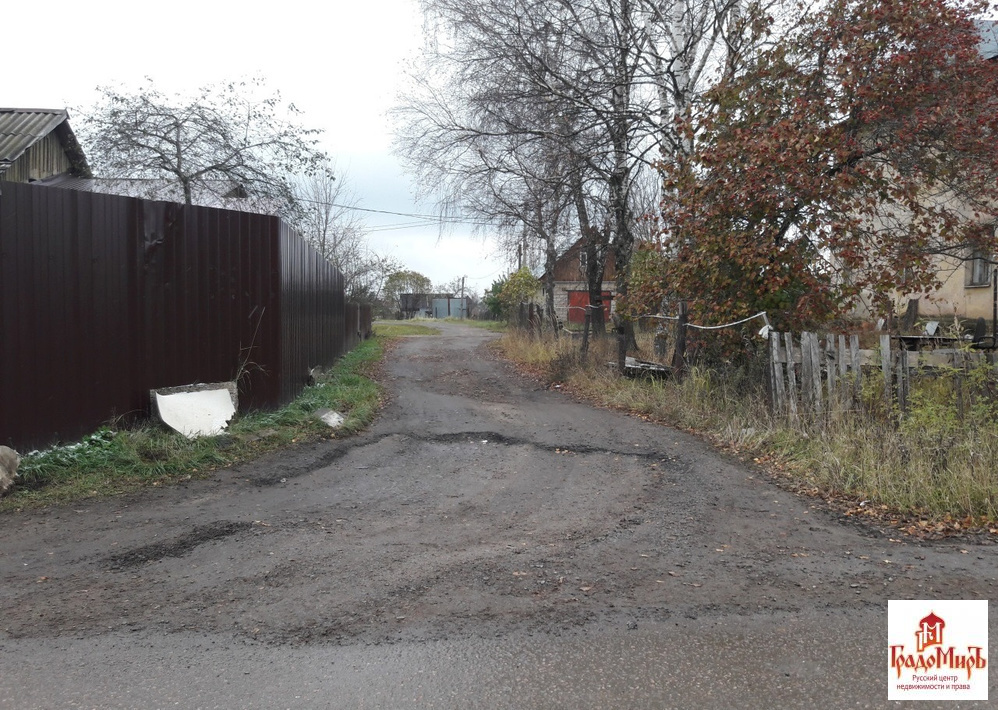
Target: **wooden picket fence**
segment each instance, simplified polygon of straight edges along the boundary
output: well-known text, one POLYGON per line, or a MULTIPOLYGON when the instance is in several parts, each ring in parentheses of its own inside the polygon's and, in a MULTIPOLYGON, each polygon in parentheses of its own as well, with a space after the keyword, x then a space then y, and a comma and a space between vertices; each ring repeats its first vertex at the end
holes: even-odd
POLYGON ((769 332, 768 382, 773 412, 793 418, 821 419, 822 415, 861 410, 863 406, 862 391, 865 371, 868 377, 875 373, 880 381, 879 394, 884 411, 897 411, 903 416, 909 409, 912 371, 916 368, 931 368, 934 363, 966 367, 983 357, 994 363, 994 354, 979 352, 970 353, 963 349, 938 349, 929 353, 913 352, 892 342, 891 335, 880 334, 878 350, 860 350, 858 335, 833 334, 822 336, 804 331, 797 339, 790 333, 769 332))

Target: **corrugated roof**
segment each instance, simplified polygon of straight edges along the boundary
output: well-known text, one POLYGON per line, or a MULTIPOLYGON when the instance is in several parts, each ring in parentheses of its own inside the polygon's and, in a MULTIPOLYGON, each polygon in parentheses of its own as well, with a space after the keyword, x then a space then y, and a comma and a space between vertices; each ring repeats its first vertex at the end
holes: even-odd
POLYGON ((33 144, 53 131, 62 123, 68 119, 68 112, 64 110, 0 108, 0 170, 16 160, 33 144))

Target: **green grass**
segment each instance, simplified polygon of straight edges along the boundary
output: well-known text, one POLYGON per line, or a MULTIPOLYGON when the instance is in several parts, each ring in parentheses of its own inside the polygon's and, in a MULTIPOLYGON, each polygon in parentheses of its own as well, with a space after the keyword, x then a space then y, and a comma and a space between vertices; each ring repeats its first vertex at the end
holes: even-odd
POLYGON ((410 336, 433 335, 440 335, 440 330, 434 327, 413 323, 410 321, 376 321, 373 326, 374 331, 376 335, 388 338, 410 336))
POLYGON ((505 332, 508 327, 507 321, 495 321, 471 319, 469 318, 463 319, 450 317, 443 320, 447 322, 452 322, 488 330, 495 332, 505 332))
POLYGON ((74 445, 55 448, 23 457, 14 489, 0 504, 0 511, 24 509, 88 498, 109 496, 146 487, 206 476, 218 468, 255 458, 265 453, 298 443, 348 435, 362 429, 374 419, 382 399, 381 387, 368 376, 384 354, 384 341, 379 337, 364 342, 347 354, 288 406, 274 412, 256 412, 236 416, 225 435, 191 440, 177 433, 152 423, 128 429, 103 428, 74 445), (322 407, 343 413, 346 420, 342 427, 333 432, 313 415, 322 407))

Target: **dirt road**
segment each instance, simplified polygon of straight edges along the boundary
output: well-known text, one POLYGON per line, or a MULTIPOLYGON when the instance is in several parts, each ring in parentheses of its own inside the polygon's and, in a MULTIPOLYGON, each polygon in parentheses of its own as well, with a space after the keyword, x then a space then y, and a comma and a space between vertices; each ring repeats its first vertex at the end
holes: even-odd
POLYGON ((389 356, 384 375, 392 400, 371 430, 354 438, 298 448, 182 486, 37 513, 0 515, 0 707, 439 707, 579 708, 592 707, 886 707, 886 603, 888 599, 988 599, 998 582, 995 547, 961 542, 918 543, 852 524, 778 489, 762 473, 719 455, 692 436, 622 415, 590 408, 518 375, 488 353, 486 331, 444 323, 441 337, 408 338, 389 356))

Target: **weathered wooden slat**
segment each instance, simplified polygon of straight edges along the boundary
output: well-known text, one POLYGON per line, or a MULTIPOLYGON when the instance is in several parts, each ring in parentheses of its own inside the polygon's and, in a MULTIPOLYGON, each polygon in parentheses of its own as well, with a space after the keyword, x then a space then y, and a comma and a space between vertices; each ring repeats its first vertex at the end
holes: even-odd
POLYGON ((787 400, 788 404, 788 410, 791 417, 796 420, 798 416, 798 401, 793 340, 792 334, 788 332, 784 334, 784 341, 786 349, 787 400))
POLYGON ((908 411, 909 397, 909 350, 901 348, 898 354, 898 361, 897 376, 898 382, 897 391, 899 408, 902 416, 906 415, 908 411))
POLYGON ((825 349, 826 355, 827 391, 829 412, 833 409, 837 398, 836 387, 837 356, 836 352, 834 336, 828 335, 826 338, 826 345, 825 349))
POLYGON ((781 413, 785 412, 786 398, 781 360, 780 334, 773 331, 770 335, 771 359, 772 383, 773 381, 774 412, 781 413))
POLYGON ((823 411, 823 402, 821 380, 821 354, 819 340, 816 333, 809 333, 809 339, 811 344, 810 351, 811 368, 812 370, 810 386, 813 392, 815 412, 819 414, 823 411))
POLYGON ((883 388, 884 400, 886 411, 890 411, 892 400, 892 380, 891 359, 890 336, 886 334, 880 335, 880 347, 881 367, 883 378, 883 388))
POLYGON ((811 386, 814 390, 815 412, 821 414, 824 410, 821 393, 821 348, 818 339, 818 333, 811 333, 811 375, 812 379, 811 386))
POLYGON ((858 406, 861 400, 862 372, 859 349, 859 335, 853 334, 849 338, 850 356, 850 365, 853 375, 853 390, 852 397, 854 406, 858 406))
POLYGON ((809 332, 802 332, 800 341, 801 343, 801 395, 802 405, 814 411, 814 391, 811 384, 813 379, 813 364, 811 358, 811 344, 809 332))
POLYGON ((847 403, 850 395, 848 387, 848 353, 845 335, 840 333, 837 337, 838 371, 838 383, 840 391, 839 396, 843 408, 849 407, 847 403))

